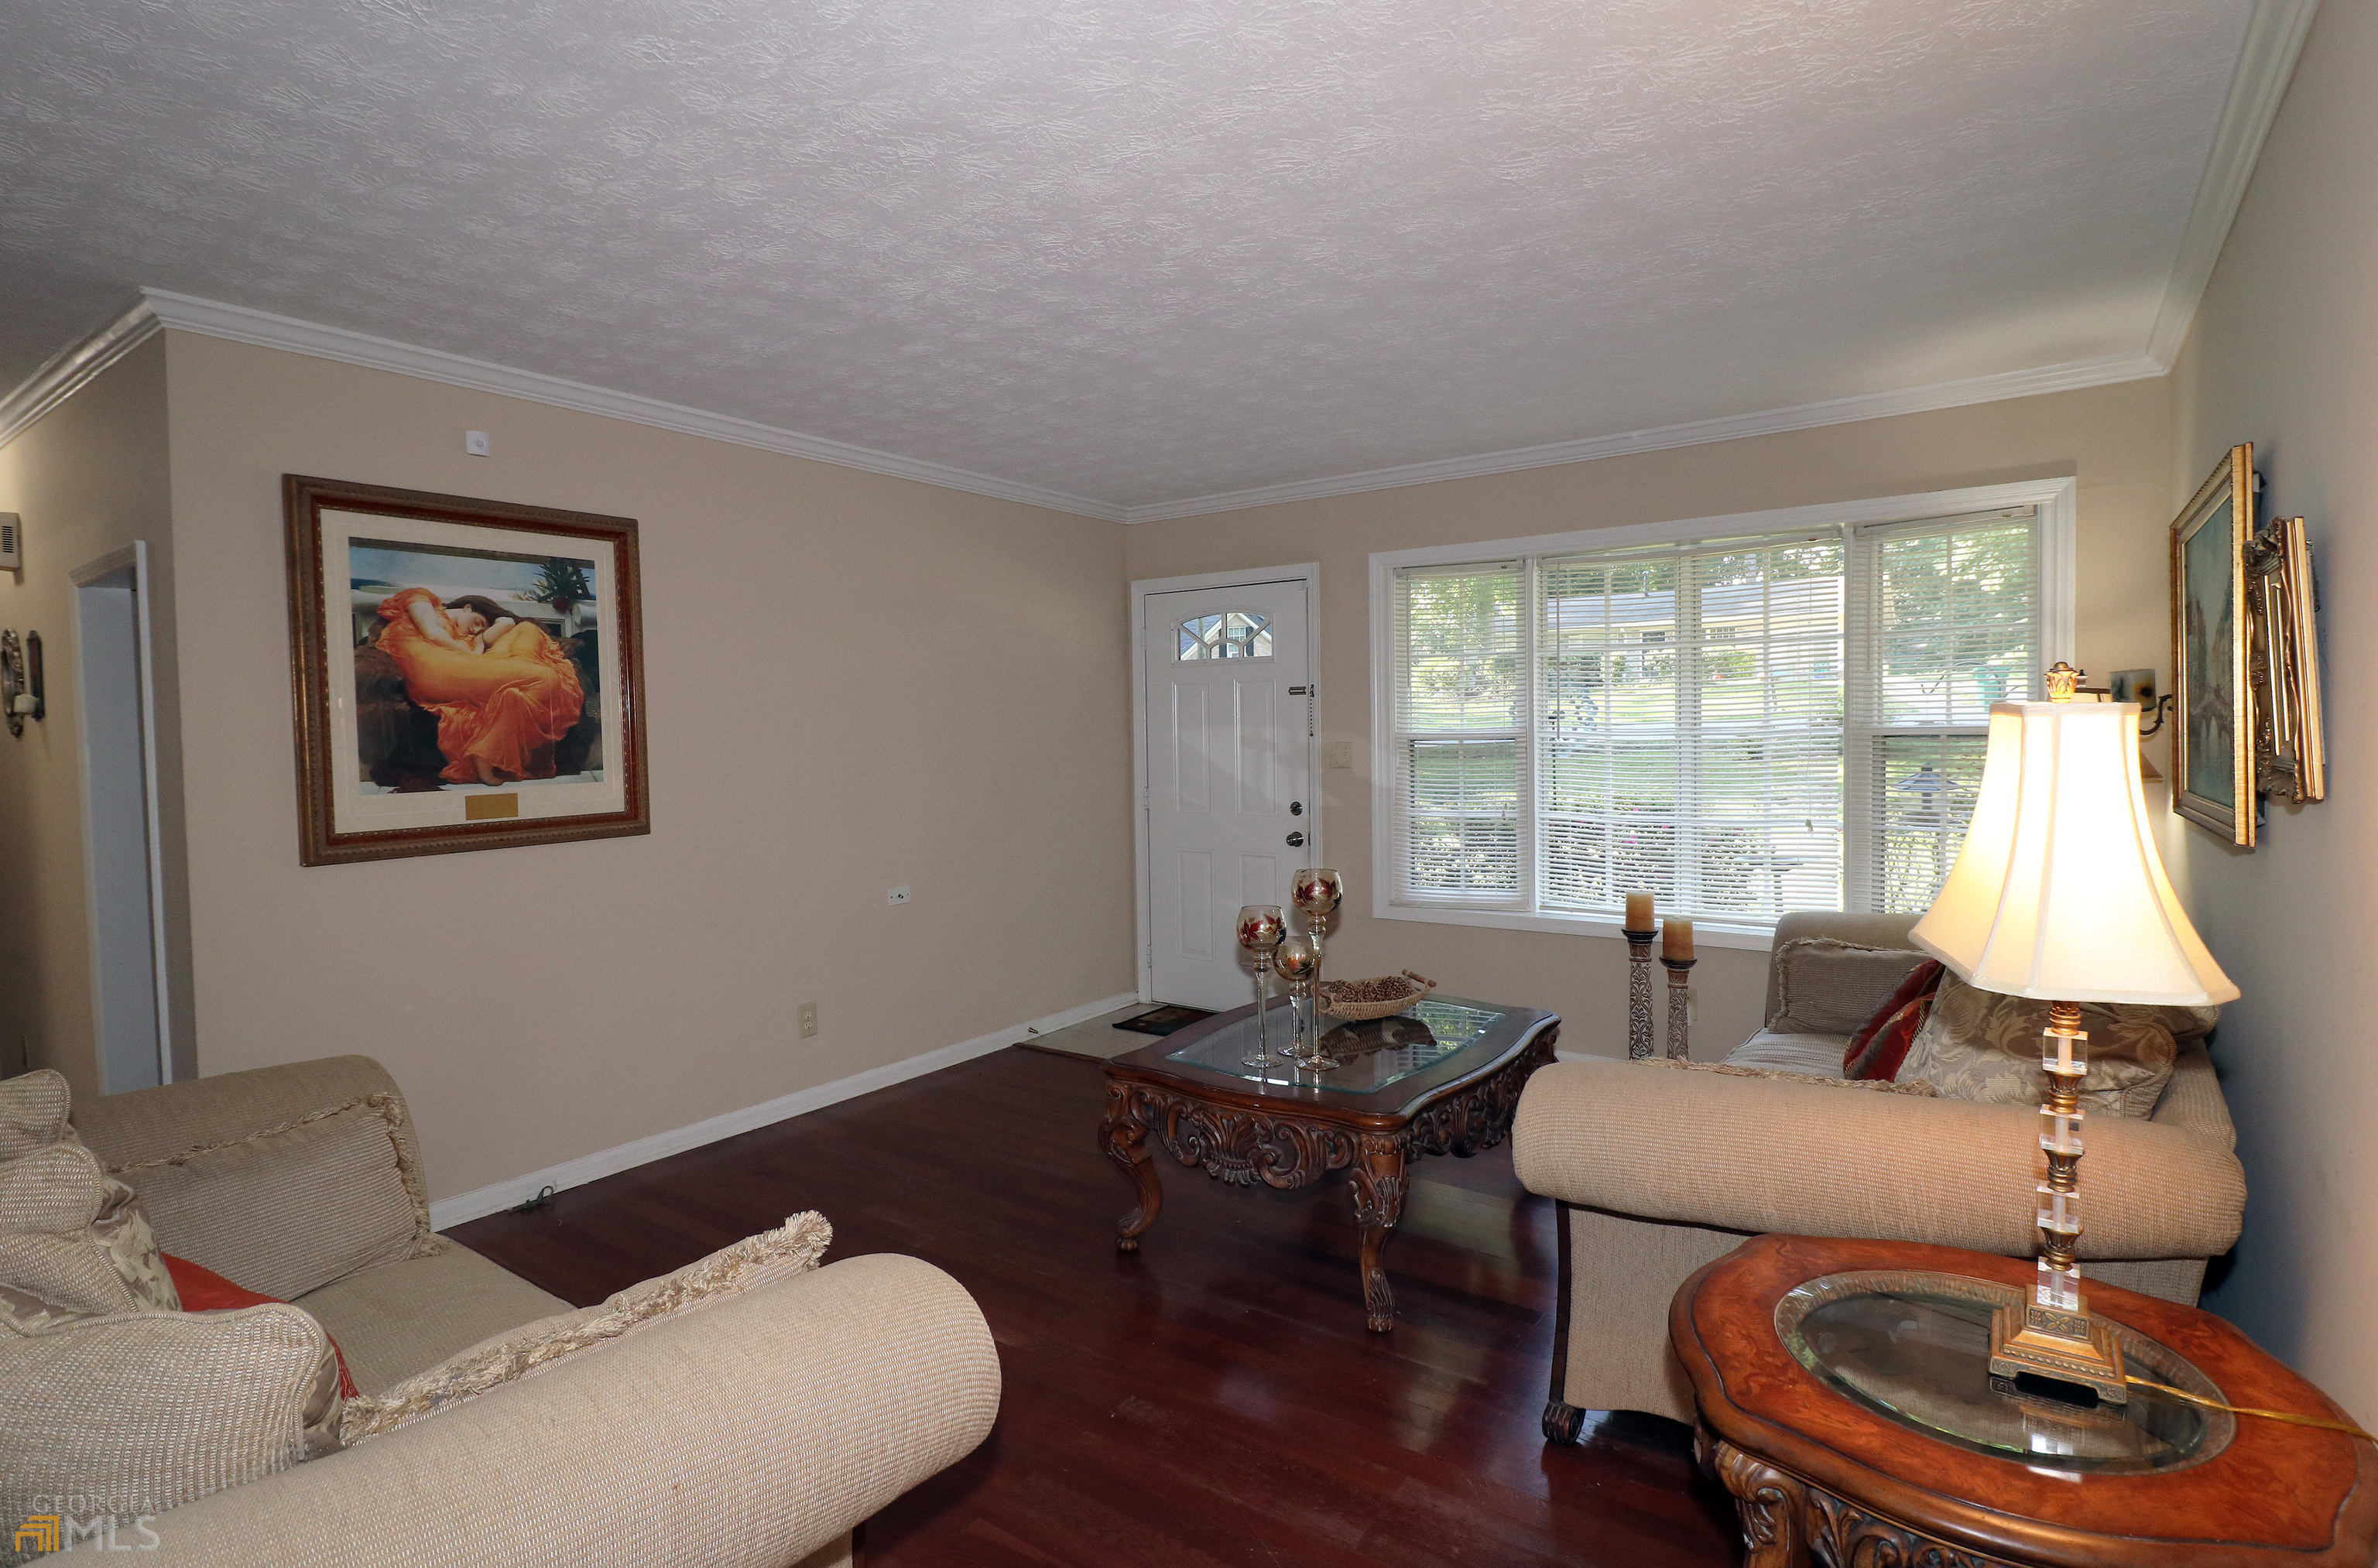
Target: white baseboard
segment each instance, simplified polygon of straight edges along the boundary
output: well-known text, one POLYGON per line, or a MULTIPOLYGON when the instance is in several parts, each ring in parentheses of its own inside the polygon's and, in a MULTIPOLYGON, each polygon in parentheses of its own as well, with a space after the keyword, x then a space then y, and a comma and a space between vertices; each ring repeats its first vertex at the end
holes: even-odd
POLYGON ((1135 992, 1101 999, 953 1045, 607 1149, 430 1203, 432 1227, 440 1229, 517 1206, 547 1187, 561 1191, 888 1086, 1015 1045, 1029 1032, 1045 1034, 1137 1002, 1135 992))

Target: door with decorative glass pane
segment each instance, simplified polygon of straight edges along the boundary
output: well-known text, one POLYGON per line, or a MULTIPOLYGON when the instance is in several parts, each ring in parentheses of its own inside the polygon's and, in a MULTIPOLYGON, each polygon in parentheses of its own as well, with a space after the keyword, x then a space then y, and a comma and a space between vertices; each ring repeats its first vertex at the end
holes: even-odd
POLYGON ((1315 861, 1318 816, 1311 787, 1312 686, 1308 676, 1307 583, 1300 581, 1147 594, 1143 601, 1149 961, 1154 999, 1221 1010, 1253 1001, 1253 969, 1235 943, 1234 916, 1243 904, 1287 904, 1289 872, 1315 861))

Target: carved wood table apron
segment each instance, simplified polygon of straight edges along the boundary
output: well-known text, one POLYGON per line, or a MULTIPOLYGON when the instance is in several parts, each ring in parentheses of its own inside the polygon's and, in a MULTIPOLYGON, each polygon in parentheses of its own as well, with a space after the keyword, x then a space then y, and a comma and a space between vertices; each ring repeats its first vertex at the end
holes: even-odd
POLYGON ((1159 1213, 1162 1196, 1148 1135, 1180 1162, 1232 1186, 1304 1187, 1340 1168, 1348 1169, 1369 1328, 1392 1329, 1395 1310, 1380 1255, 1402 1212, 1408 1160, 1430 1153, 1468 1156, 1506 1138, 1527 1078, 1552 1059, 1560 1019, 1539 1011, 1435 996, 1394 1017, 1339 1025, 1323 1036, 1325 1047, 1343 1065, 1322 1074, 1291 1067, 1279 1050, 1289 1033, 1287 1007, 1276 1004, 1267 1017, 1276 1062, 1267 1071, 1241 1064, 1255 1047, 1253 1005, 1216 1016, 1108 1063, 1108 1107, 1101 1131, 1102 1149, 1137 1187, 1138 1205, 1119 1221, 1119 1249, 1134 1252, 1159 1213))
MULTIPOLYGON (((1988 1300, 2019 1299, 2033 1284, 2035 1263, 1918 1244, 1769 1236, 1757 1238, 1687 1279, 1671 1303, 1670 1339, 1696 1390, 1699 1453, 1736 1500, 1751 1568, 2365 1568, 2378 1538, 2378 1447, 2347 1434, 2205 1406, 2133 1383, 2128 1404, 2083 1409, 1988 1379, 1988 1300)), ((2112 1323, 2132 1373, 2222 1402, 2333 1421, 2346 1418, 2318 1390, 2208 1313, 2092 1281, 2086 1287, 2091 1310, 2112 1323)))

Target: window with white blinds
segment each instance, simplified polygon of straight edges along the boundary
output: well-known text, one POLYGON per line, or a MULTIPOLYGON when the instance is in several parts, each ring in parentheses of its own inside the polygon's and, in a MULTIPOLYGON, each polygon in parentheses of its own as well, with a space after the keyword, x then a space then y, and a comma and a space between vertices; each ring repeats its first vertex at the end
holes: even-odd
POLYGON ((1855 530, 1863 611, 1850 697, 1846 784, 1852 856, 1844 888, 1848 908, 1914 912, 1928 907, 1959 851, 1981 777, 1989 704, 2001 699, 2032 697, 2043 664, 2039 545, 2036 509, 2025 508, 1855 530))
POLYGON ((1394 904, 1573 917, 1617 915, 1628 892, 1651 891, 1661 909, 1754 928, 1794 908, 1918 910, 1928 905, 1960 845, 1978 780, 1989 702, 2029 693, 2044 644, 2039 510, 2028 506, 1904 521, 1799 526, 1782 532, 1396 568, 1387 576, 1388 730, 1382 750, 1394 904))

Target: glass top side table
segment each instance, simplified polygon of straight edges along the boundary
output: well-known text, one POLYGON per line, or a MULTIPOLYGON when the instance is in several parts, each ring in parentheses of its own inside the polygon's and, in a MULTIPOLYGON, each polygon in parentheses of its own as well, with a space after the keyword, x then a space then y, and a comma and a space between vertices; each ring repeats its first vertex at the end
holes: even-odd
MULTIPOLYGON (((1852 1271, 1812 1279, 1789 1291, 1776 1306, 1776 1331, 1796 1359, 1840 1392, 1887 1418, 1959 1447, 2051 1469, 2085 1474, 2139 1474, 2196 1465, 2223 1452, 2236 1433, 2236 1417, 2154 1389, 2136 1387, 2128 1404, 2085 1406, 2024 1392, 1988 1374, 1991 1311, 2022 1299, 2020 1289, 1957 1275, 1916 1271, 1852 1271)), ((2217 1402, 2221 1391, 2183 1356, 2132 1329, 2115 1324, 2126 1361, 2139 1374, 2217 1402)))
MULTIPOLYGON (((1693 1390, 1701 1459, 1735 1501, 1751 1568, 1894 1562, 2004 1568, 2370 1568, 2378 1541, 2378 1445, 2337 1431, 2204 1406, 2134 1383, 2125 1405, 2084 1407, 1990 1381, 1987 1367, 1988 1313, 2033 1284, 2034 1262, 1914 1242, 1764 1234, 1688 1277, 1670 1303, 1669 1343, 1693 1390)), ((2091 1309, 2115 1325, 2135 1375, 2230 1406, 2335 1422, 2343 1413, 2318 1390, 2226 1323, 2196 1309, 2092 1280, 2091 1309)))

